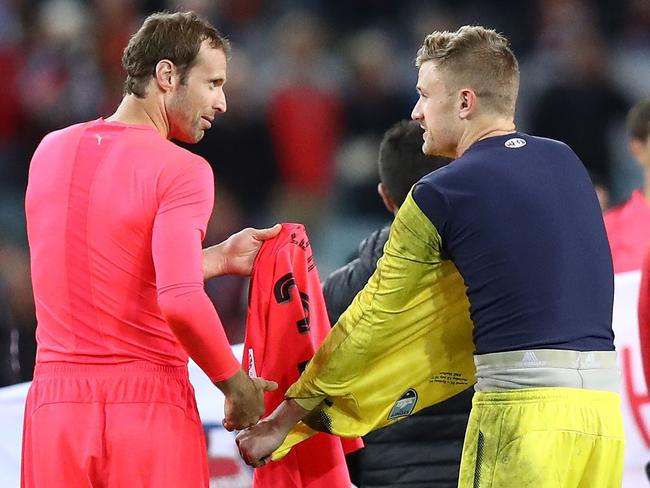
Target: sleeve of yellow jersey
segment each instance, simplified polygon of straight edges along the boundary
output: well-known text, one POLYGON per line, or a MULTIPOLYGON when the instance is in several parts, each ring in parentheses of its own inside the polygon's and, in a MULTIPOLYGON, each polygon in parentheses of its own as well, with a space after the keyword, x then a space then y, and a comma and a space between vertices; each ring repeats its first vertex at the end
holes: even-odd
POLYGON ((319 430, 346 437, 356 437, 390 424, 463 391, 475 382, 473 359, 472 325, 469 315, 469 306, 462 278, 451 261, 441 259, 441 236, 409 194, 399 211, 391 228, 389 238, 375 272, 344 313, 296 383, 285 394, 311 412, 304 422, 299 423, 272 457, 278 460, 294 445, 319 430))

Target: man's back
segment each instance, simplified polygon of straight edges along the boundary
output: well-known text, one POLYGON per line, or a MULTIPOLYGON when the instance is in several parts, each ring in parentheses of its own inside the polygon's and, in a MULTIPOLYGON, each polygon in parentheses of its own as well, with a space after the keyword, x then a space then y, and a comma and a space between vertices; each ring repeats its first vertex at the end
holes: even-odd
POLYGON ((613 281, 611 259, 597 200, 586 172, 579 160, 564 144, 519 133, 479 140, 459 159, 422 179, 416 187, 413 198, 441 235, 442 253, 454 261, 467 285, 477 354, 524 349, 613 350, 613 334, 611 328, 613 281))
MULTIPOLYGON (((43 140, 32 160, 26 203, 33 283, 38 321, 37 338, 39 345, 37 362, 61 361, 86 362, 97 364, 142 360, 178 366, 186 363, 187 355, 171 332, 158 307, 157 294, 167 286, 187 285, 176 281, 168 269, 155 270, 152 254, 154 224, 163 219, 166 210, 201 201, 201 215, 187 215, 187 219, 195 219, 202 234, 212 206, 212 175, 206 163, 161 137, 152 127, 108 123, 100 119, 52 133, 43 140), (196 192, 197 178, 203 186, 202 191, 196 192)), ((167 256, 167 261, 175 262, 177 257, 167 256)), ((195 280, 202 284, 200 275, 195 280)))

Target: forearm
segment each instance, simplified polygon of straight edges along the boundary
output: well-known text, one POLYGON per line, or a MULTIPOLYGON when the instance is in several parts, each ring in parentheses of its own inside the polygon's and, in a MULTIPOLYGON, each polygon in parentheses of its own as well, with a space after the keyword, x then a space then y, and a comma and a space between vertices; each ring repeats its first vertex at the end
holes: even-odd
POLYGON ((226 380, 242 369, 233 353, 217 313, 209 299, 202 289, 193 289, 189 291, 181 288, 161 292, 158 300, 162 312, 176 337, 188 354, 208 376, 215 383, 226 380))
MULTIPOLYGON (((205 260, 200 246, 213 202, 212 175, 209 165, 205 161, 170 177, 171 181, 166 188, 161 188, 161 202, 153 224, 151 240, 151 250, 155 273, 159 307, 170 328, 188 354, 206 373, 214 381, 224 380, 236 373, 241 367, 233 354, 216 310, 203 289, 203 279, 206 273, 205 260)), ((218 269, 218 260, 211 261, 218 269)), ((215 272, 210 265, 208 272, 215 272)), ((214 250, 207 254, 212 255, 214 250)))

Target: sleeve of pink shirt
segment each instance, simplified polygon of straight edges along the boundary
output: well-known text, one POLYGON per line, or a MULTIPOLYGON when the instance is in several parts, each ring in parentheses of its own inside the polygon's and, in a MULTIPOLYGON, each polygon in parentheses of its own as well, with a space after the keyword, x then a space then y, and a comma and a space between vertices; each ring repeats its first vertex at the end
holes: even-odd
POLYGON ((214 191, 212 171, 207 162, 194 159, 188 163, 174 164, 161 175, 158 186, 159 207, 154 221, 152 239, 152 250, 158 294, 158 301, 161 311, 178 340, 190 356, 208 376, 214 382, 226 380, 242 367, 233 354, 217 312, 204 290, 202 267, 202 242, 213 205, 214 191))

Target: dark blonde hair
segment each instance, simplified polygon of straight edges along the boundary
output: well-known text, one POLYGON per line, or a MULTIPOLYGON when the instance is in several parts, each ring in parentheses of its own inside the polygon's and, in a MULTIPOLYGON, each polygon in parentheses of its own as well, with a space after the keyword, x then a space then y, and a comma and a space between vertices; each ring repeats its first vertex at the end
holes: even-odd
POLYGON ((448 75, 448 89, 455 89, 464 87, 471 88, 489 109, 500 114, 514 115, 519 85, 519 66, 506 38, 494 30, 478 26, 463 26, 454 32, 444 31, 435 31, 427 36, 417 54, 416 65, 420 66, 427 61, 433 61, 438 69, 448 75))
POLYGON ((124 88, 125 94, 133 94, 142 99, 146 94, 146 87, 150 80, 155 74, 155 67, 160 60, 167 59, 174 63, 181 75, 180 82, 185 83, 189 71, 196 61, 202 43, 207 40, 213 48, 223 50, 227 58, 230 54, 230 43, 220 32, 206 21, 193 12, 181 12, 177 13, 159 12, 148 16, 141 27, 131 38, 123 53, 122 64, 127 74, 124 88))

